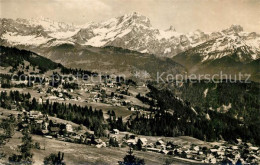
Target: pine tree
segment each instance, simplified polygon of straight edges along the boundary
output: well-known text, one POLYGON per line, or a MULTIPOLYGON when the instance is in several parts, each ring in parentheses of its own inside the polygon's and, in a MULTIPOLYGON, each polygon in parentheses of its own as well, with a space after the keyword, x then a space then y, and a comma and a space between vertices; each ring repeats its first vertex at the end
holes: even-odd
POLYGON ((120 165, 145 165, 144 159, 137 158, 137 157, 133 155, 133 150, 130 146, 128 153, 123 159, 124 159, 123 162, 119 162, 120 165))
POLYGON ((15 127, 16 119, 12 116, 9 117, 11 118, 3 120, 1 124, 1 126, 4 130, 5 137, 7 138, 11 138, 13 136, 15 127))
POLYGON ((136 145, 136 149, 138 150, 142 150, 142 143, 140 139, 139 139, 136 145))
POLYGON ((33 146, 32 142, 32 138, 30 134, 28 129, 24 129, 22 132, 23 135, 22 140, 23 143, 20 147, 19 145, 21 156, 22 161, 29 163, 27 164, 32 164, 32 161, 33 153, 31 153, 31 150, 33 146))
POLYGON ((64 161, 64 153, 58 152, 58 155, 57 155, 53 153, 49 155, 50 156, 44 158, 44 165, 66 165, 66 163, 64 161))

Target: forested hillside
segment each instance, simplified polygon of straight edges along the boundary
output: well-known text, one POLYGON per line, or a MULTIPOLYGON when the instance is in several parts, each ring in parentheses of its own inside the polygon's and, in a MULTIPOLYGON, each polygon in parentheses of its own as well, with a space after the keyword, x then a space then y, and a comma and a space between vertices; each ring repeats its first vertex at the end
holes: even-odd
POLYGON ((233 83, 229 82, 215 83, 208 83, 204 81, 193 83, 191 82, 185 83, 180 87, 168 87, 175 94, 181 98, 190 102, 192 106, 196 107, 200 107, 202 110, 207 111, 211 110, 221 112, 219 113, 224 113, 245 122, 255 121, 259 121, 259 115, 255 115, 260 113, 259 107, 260 103, 260 97, 259 93, 260 89, 259 87, 259 83, 253 82, 248 83, 240 82, 233 83))
POLYGON ((40 71, 42 73, 43 73, 49 70, 53 70, 59 67, 61 67, 63 66, 50 60, 44 57, 38 55, 32 52, 24 50, 20 50, 16 48, 12 48, 1 46, 0 47, 0 57, 1 61, 0 62, 0 66, 5 67, 11 66, 12 68, 12 70, 16 70, 19 65, 24 65, 25 61, 29 62, 33 67, 37 67, 40 71))
POLYGON ((260 132, 260 126, 259 95, 259 84, 257 83, 246 84, 240 83, 230 84, 232 83, 214 84, 196 83, 194 84, 188 83, 179 88, 166 88, 159 90, 157 85, 149 85, 151 92, 147 95, 158 101, 158 106, 162 109, 159 111, 151 112, 150 117, 144 116, 138 116, 134 118, 128 123, 131 130, 134 132, 147 135, 168 136, 172 136, 189 135, 204 140, 211 141, 223 139, 228 141, 232 141, 238 138, 260 145, 260 140, 259 136, 260 132), (227 106, 230 102, 233 106, 226 112, 220 111, 226 108, 223 104, 227 106), (207 88, 210 88, 205 98, 204 93, 207 88), (213 108, 221 107, 217 110, 213 109, 213 108))

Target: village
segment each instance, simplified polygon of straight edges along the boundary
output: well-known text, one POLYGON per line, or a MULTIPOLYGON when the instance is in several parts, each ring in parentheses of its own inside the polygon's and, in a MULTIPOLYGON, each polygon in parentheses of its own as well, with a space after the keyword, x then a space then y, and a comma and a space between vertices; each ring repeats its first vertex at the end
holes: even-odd
MULTIPOLYGON (((137 135, 127 132, 122 132, 117 129, 113 129, 112 131, 108 131, 106 137, 98 138, 94 136, 93 132, 82 128, 83 126, 74 127, 69 123, 63 123, 51 120, 49 116, 45 115, 38 111, 32 111, 28 112, 24 111, 19 113, 14 117, 19 121, 18 126, 18 131, 22 131, 23 128, 31 127, 33 133, 49 139, 55 139, 59 141, 89 145, 94 146, 97 148, 110 147, 126 147, 128 146, 140 151, 147 152, 161 153, 161 154, 174 156, 174 158, 194 163, 208 163, 213 164, 223 162, 231 164, 241 163, 242 164, 253 163, 258 163, 260 159, 260 152, 259 148, 254 146, 250 143, 244 143, 241 139, 237 139, 233 144, 223 141, 202 143, 204 144, 193 143, 189 141, 182 142, 165 137, 153 137, 137 135)), ((40 143, 38 148, 43 149, 40 143)), ((5 113, 1 113, 2 117, 5 113)), ((10 114, 9 117, 14 115, 10 114)))
MULTIPOLYGON (((184 143, 179 143, 171 139, 163 137, 155 137, 143 136, 121 131, 114 129, 111 131, 106 131, 106 136, 101 138, 95 137, 94 133, 81 125, 76 127, 67 122, 58 122, 51 119, 52 117, 35 110, 29 111, 22 110, 16 117, 19 122, 18 127, 19 131, 29 126, 34 134, 42 136, 49 139, 55 139, 60 141, 90 145, 100 148, 107 147, 126 147, 128 146, 140 151, 159 153, 167 155, 171 155, 175 158, 196 163, 230 163, 235 164, 240 162, 241 164, 252 163, 256 163, 260 161, 260 152, 259 148, 254 146, 250 143, 246 143, 239 139, 233 144, 223 141, 213 142, 209 142, 201 144, 194 144, 188 141, 184 143)), ((109 109, 113 109, 113 107, 122 107, 129 115, 124 116, 125 122, 130 115, 137 112, 150 117, 150 110, 160 110, 156 105, 157 101, 146 96, 149 90, 144 82, 135 83, 128 81, 119 81, 118 77, 104 79, 100 79, 103 81, 91 81, 93 77, 90 80, 73 82, 69 81, 69 78, 60 80, 57 84, 53 84, 51 78, 46 78, 43 85, 36 81, 31 84, 29 89, 35 92, 38 104, 47 103, 45 101, 70 103, 82 105, 93 105, 97 104, 105 105, 109 105, 109 109), (140 98, 146 98, 147 102, 141 101, 140 98), (153 106, 146 104, 152 102, 153 106)), ((28 85, 28 80, 23 81, 12 81, 13 85, 21 84, 28 85)), ((17 106, 13 105, 11 110, 17 110, 17 106)), ((104 113, 105 118, 108 119, 107 113, 104 113)))
POLYGON ((131 111, 141 111, 149 108, 149 105, 143 103, 136 98, 137 92, 141 93, 143 96, 149 92, 145 82, 140 82, 136 83, 131 80, 126 80, 121 77, 113 76, 108 78, 100 75, 94 76, 90 76, 87 80, 83 78, 79 77, 74 77, 73 75, 69 75, 65 76, 58 80, 52 75, 41 80, 36 81, 38 79, 34 77, 40 77, 44 75, 34 75, 33 80, 30 80, 30 76, 28 77, 29 81, 27 80, 14 79, 10 82, 15 86, 19 85, 24 86, 30 84, 30 89, 36 91, 41 95, 38 99, 39 103, 46 102, 46 100, 57 101, 69 101, 91 103, 99 103, 108 104, 114 106, 123 106, 127 107, 131 111))

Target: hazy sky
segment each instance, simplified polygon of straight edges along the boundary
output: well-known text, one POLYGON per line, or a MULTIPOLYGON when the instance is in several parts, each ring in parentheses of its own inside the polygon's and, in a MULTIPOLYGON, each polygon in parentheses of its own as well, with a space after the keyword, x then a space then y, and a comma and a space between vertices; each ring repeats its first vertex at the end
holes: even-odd
POLYGON ((260 32, 260 0, 0 0, 0 16, 8 18, 31 18, 43 16, 57 21, 72 22, 76 24, 84 24, 91 21, 97 22, 101 21, 135 11, 150 18, 152 24, 155 28, 165 29, 172 25, 180 32, 184 32, 193 31, 197 29, 200 29, 204 31, 216 31, 228 27, 232 24, 239 24, 243 26, 245 31, 255 31, 260 32))

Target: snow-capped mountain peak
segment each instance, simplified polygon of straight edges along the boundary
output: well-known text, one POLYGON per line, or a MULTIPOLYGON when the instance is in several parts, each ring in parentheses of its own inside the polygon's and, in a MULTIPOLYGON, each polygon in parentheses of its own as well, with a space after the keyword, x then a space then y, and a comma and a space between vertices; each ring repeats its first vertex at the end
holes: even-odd
POLYGON ((35 46, 44 44, 49 45, 54 45, 62 43, 89 45, 98 47, 107 46, 113 46, 138 51, 142 53, 148 53, 166 57, 171 57, 195 47, 202 56, 204 61, 211 59, 220 58, 226 55, 230 52, 234 52, 241 47, 248 48, 243 50, 251 52, 252 59, 257 59, 259 55, 260 45, 259 34, 252 32, 253 33, 244 32, 242 27, 239 25, 232 25, 228 28, 217 32, 203 32, 202 30, 198 30, 188 33, 178 33, 172 25, 167 30, 162 30, 152 27, 150 20, 145 16, 137 12, 133 12, 118 17, 112 18, 106 21, 97 23, 90 22, 80 26, 54 21, 48 18, 24 19, 19 19, 15 20, 9 19, 1 19, 0 30, 0 34, 2 41, 13 45, 20 44, 31 45, 35 46), (205 48, 201 49, 200 45, 205 44, 205 48), (219 54, 216 56, 208 56, 212 54, 219 54))
POLYGON ((124 23, 122 24, 126 23, 128 25, 141 25, 149 27, 151 27, 151 24, 149 18, 147 18, 147 17, 140 14, 141 13, 134 12, 133 13, 127 14, 123 16, 119 17, 118 17, 120 21, 120 23, 124 23))
POLYGON ((76 31, 74 30, 78 28, 79 27, 72 25, 74 24, 70 24, 62 22, 55 21, 48 18, 43 17, 40 17, 36 18, 32 18, 28 20, 28 24, 32 26, 38 26, 38 25, 42 26, 45 30, 45 31, 52 32, 59 32, 76 31))
POLYGON ((238 33, 243 31, 243 27, 239 25, 231 25, 229 28, 222 30, 223 33, 227 35, 229 34, 238 33))
POLYGON ((126 14, 124 15, 119 17, 113 18, 103 22, 99 23, 90 23, 79 31, 76 35, 72 37, 74 41, 86 45, 99 46, 97 47, 107 45, 115 40, 123 37, 130 33, 132 34, 137 33, 138 33, 138 31, 151 28, 150 20, 146 17, 136 12, 132 12, 134 13, 126 14))

